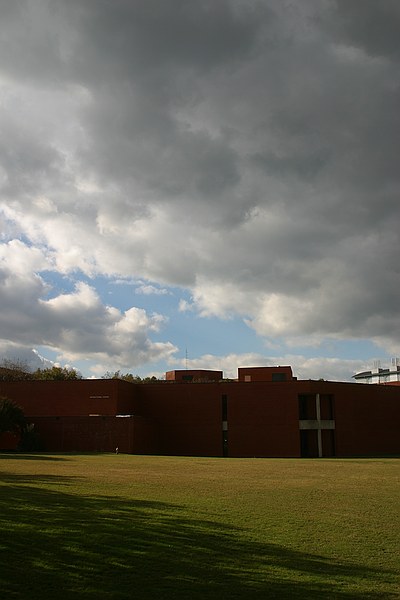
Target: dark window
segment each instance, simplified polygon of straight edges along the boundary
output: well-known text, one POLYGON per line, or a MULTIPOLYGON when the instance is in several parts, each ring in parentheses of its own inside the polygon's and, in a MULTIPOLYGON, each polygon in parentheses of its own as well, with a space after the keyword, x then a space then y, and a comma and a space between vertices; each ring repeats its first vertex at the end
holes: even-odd
POLYGON ((317 430, 300 430, 300 443, 301 457, 306 458, 318 457, 318 435, 317 430))
POLYGON ((282 373, 278 372, 276 373, 272 373, 272 381, 278 382, 279 381, 286 381, 287 377, 286 378, 286 373, 282 373))
POLYGON ((313 420, 317 418, 316 413, 316 395, 299 395, 298 399, 299 401, 299 420, 313 420))
POLYGON ((223 426, 222 435, 222 453, 223 457, 228 457, 228 433, 227 429, 228 413, 228 398, 226 394, 221 395, 221 413, 223 426))
POLYGON ((228 404, 227 395, 222 395, 222 421, 227 421, 228 419, 228 404))
POLYGON ((192 381, 193 379, 193 375, 183 375, 182 378, 183 381, 192 381))

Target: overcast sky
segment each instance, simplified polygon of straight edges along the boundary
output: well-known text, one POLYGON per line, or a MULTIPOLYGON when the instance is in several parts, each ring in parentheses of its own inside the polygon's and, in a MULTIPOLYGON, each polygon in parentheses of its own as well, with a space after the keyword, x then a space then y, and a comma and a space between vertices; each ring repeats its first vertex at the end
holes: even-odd
POLYGON ((184 367, 222 368, 227 376, 234 376, 238 366, 292 364, 298 377, 349 379, 355 371, 372 366, 373 359, 400 355, 399 185, 400 181, 400 1, 389 0, 0 0, 0 356, 40 363, 40 358, 78 367, 87 378, 115 369, 146 375, 184 367))

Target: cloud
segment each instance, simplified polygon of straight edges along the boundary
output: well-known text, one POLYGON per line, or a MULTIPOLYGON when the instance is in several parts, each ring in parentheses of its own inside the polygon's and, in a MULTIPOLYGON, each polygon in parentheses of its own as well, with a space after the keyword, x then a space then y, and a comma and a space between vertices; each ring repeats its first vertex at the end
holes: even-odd
POLYGON ((396 0, 384 0, 376 4, 373 0, 366 0, 363 4, 363 10, 359 12, 357 3, 344 0, 336 0, 333 6, 334 20, 333 32, 335 30, 339 39, 344 38, 348 44, 352 44, 361 48, 371 56, 386 57, 397 59, 400 57, 400 50, 398 40, 398 29, 400 25, 400 8, 396 0))
POLYGON ((27 343, 52 343, 70 360, 84 352, 123 361, 155 360, 174 351, 171 344, 150 342, 148 335, 158 318, 105 307, 91 286, 78 285, 74 293, 48 300, 40 271, 48 262, 59 272, 146 280, 154 293, 177 285, 189 291, 199 315, 224 318, 239 314, 260 336, 296 338, 373 338, 392 350, 399 346, 398 269, 399 194, 399 77, 398 4, 394 1, 356 3, 339 0, 295 3, 278 0, 268 2, 172 0, 165 2, 85 2, 56 0, 49 11, 48 2, 26 0, 3 7, 0 49, 0 200, 4 244, 23 238, 44 261, 22 277, 10 271, 1 272, 8 318, 3 320, 5 335, 27 343), (129 328, 140 342, 130 342, 129 328))
POLYGON ((153 332, 159 332, 164 322, 164 318, 157 314, 148 315, 145 310, 134 307, 122 312, 114 307, 104 306, 95 290, 86 284, 78 283, 73 293, 61 295, 41 303, 47 319, 48 329, 53 330, 52 343, 56 342, 64 359, 75 361, 83 358, 105 363, 109 362, 127 368, 169 357, 177 350, 170 342, 152 342, 149 336, 153 332))
POLYGON ((38 369, 44 369, 53 367, 55 363, 40 355, 37 350, 9 342, 0 341, 0 366, 3 361, 10 364, 10 365, 21 366, 21 368, 26 368, 27 370, 34 371, 38 369))
POLYGON ((3 339, 8 347, 12 345, 16 347, 46 346, 58 352, 59 360, 73 362, 80 360, 88 360, 127 368, 169 357, 177 350, 171 342, 156 342, 151 339, 151 334, 158 334, 165 322, 165 318, 158 314, 149 314, 143 309, 132 307, 123 312, 114 307, 104 305, 94 288, 83 282, 78 282, 72 292, 49 297, 51 289, 38 274, 34 273, 34 267, 43 266, 46 262, 37 249, 30 248, 20 242, 15 241, 1 247, 3 256, 0 265, 0 303, 2 307, 0 315, 0 325, 3 339))
POLYGON ((141 284, 135 289, 135 293, 137 294, 150 295, 170 295, 171 293, 168 289, 164 288, 155 287, 154 285, 148 284, 141 284))

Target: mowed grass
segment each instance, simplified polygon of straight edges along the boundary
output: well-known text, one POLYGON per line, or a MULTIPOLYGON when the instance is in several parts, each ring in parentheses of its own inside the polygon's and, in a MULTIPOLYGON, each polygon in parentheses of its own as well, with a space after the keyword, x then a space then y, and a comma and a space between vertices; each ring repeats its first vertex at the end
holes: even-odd
POLYGON ((177 458, 103 454, 99 455, 26 455, 0 454, 0 597, 6 599, 140 599, 247 599, 400 598, 400 459, 322 460, 177 458))

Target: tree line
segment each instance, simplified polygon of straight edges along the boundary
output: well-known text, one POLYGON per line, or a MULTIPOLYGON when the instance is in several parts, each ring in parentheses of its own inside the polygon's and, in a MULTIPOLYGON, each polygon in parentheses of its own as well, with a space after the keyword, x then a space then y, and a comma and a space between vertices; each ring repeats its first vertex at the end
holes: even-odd
POLYGON ((27 365, 18 361, 13 361, 5 359, 0 364, 0 381, 13 381, 36 380, 71 380, 80 379, 83 377, 75 369, 71 369, 64 367, 53 366, 49 368, 39 368, 32 372, 29 369, 27 365))
MULTIPOLYGON (((47 368, 39 368, 32 372, 25 363, 4 359, 0 364, 0 381, 13 381, 36 380, 75 380, 82 379, 82 375, 75 369, 71 368, 54 366, 47 368)), ((148 377, 142 378, 131 373, 123 373, 119 370, 113 372, 107 371, 102 377, 102 379, 119 379, 134 383, 152 383, 159 380, 155 377, 148 377)))
POLYGON ((123 374, 120 370, 113 372, 107 371, 102 377, 102 379, 119 379, 130 382, 135 383, 151 383, 159 381, 155 376, 142 378, 140 376, 131 374, 132 373, 127 373, 123 374))

